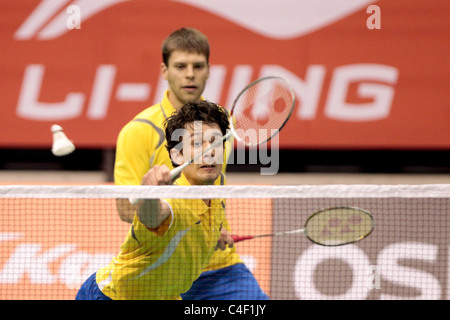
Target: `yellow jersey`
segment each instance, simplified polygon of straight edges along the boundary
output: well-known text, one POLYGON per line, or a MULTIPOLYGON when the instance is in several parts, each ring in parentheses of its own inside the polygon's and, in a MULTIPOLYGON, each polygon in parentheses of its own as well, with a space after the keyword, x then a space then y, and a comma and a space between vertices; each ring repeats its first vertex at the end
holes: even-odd
MULTIPOLYGON (((202 199, 164 199, 170 207, 172 213, 161 226, 156 229, 149 229, 140 222, 136 214, 119 254, 113 259, 109 265, 97 271, 96 280, 101 291, 112 299, 141 300, 145 299, 158 300, 180 300, 180 294, 187 291, 199 276, 210 260, 215 250, 225 216, 225 206, 222 199, 212 199, 208 207, 202 199)), ((181 185, 190 185, 183 174, 175 183, 181 185)))
MULTIPOLYGON (((142 111, 122 128, 117 139, 114 175, 115 184, 120 185, 140 185, 143 177, 148 170, 155 165, 165 165, 172 169, 173 167, 166 146, 164 127, 164 121, 176 111, 168 98, 168 91, 166 91, 161 102, 142 111)), ((227 248, 224 250, 217 250, 213 255, 208 265, 206 266, 204 271, 214 270, 222 268, 238 263, 242 263, 242 261, 236 252, 235 247, 231 248, 227 248)), ((232 142, 227 141, 225 147, 225 157, 229 156, 232 146, 232 142)), ((225 175, 221 175, 215 182, 216 185, 222 185, 226 183, 225 175)), ((225 218, 223 227, 230 230, 227 220, 225 218)), ((225 172, 227 159, 224 159, 223 172, 225 172)))

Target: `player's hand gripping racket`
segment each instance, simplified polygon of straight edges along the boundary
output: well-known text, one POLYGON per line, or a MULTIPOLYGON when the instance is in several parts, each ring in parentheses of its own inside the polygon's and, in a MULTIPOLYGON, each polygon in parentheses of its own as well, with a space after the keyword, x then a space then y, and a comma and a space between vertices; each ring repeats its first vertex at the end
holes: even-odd
POLYGON ((236 242, 257 238, 278 236, 290 234, 304 234, 311 242, 324 246, 341 246, 359 241, 370 235, 374 228, 374 220, 370 212, 359 208, 351 207, 335 207, 331 208, 325 209, 316 212, 309 217, 306 222, 303 229, 267 234, 251 236, 243 236, 233 235, 232 238, 236 242))
MULTIPOLYGON (((295 96, 294 91, 291 85, 285 78, 277 76, 268 76, 257 80, 251 83, 247 86, 238 94, 233 103, 230 113, 230 129, 225 136, 217 140, 188 161, 172 170, 171 175, 172 179, 178 177, 184 168, 215 148, 219 147, 226 140, 233 136, 240 142, 247 146, 253 146, 265 143, 279 133, 290 117, 295 105, 295 96)), ((136 204, 139 199, 130 199, 131 204, 136 204)))

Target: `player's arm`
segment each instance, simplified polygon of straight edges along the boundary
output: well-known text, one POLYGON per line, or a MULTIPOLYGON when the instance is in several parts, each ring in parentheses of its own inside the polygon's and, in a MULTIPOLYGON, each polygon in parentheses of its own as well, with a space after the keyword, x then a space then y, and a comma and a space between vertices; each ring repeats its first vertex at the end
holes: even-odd
MULTIPOLYGON (((121 131, 117 140, 116 155, 114 171, 114 180, 116 185, 138 185, 141 183, 143 174, 149 170, 149 160, 148 149, 142 146, 148 146, 152 147, 152 143, 143 132, 147 132, 146 124, 140 122, 130 121, 121 131)), ((132 205, 127 199, 117 199, 116 202, 117 211, 122 221, 132 223, 137 206, 132 205)))
POLYGON ((116 206, 119 216, 121 220, 128 223, 132 223, 136 207, 130 203, 128 199, 116 199, 116 206))
MULTIPOLYGON (((158 199, 146 199, 140 201, 137 206, 137 214, 140 222, 149 228, 154 229, 159 227, 170 215, 170 209, 167 203, 158 199)), ((144 176, 141 185, 163 185, 172 184, 172 181, 169 168, 165 165, 161 166, 154 165, 144 176)))

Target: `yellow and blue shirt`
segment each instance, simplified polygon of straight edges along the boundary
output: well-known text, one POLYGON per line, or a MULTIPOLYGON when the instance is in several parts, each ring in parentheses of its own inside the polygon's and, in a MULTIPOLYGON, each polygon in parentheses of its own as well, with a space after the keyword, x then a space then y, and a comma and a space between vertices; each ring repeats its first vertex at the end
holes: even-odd
MULTIPOLYGON (((225 217, 225 207, 222 199, 212 199, 208 207, 202 199, 165 199, 171 210, 171 214, 161 226, 156 229, 149 229, 140 222, 136 214, 119 254, 113 259, 109 265, 97 271, 96 280, 99 288, 107 296, 114 300, 126 299, 139 300, 143 299, 160 300, 169 300, 180 299, 180 294, 188 291, 192 284, 200 275, 211 259, 218 241, 225 217)), ((181 185, 190 185, 183 174, 175 183, 181 185)))
MULTIPOLYGON (((120 185, 140 185, 143 177, 150 168, 155 165, 165 165, 172 169, 172 164, 166 146, 164 127, 165 120, 176 110, 170 102, 168 98, 168 91, 166 91, 161 102, 142 111, 132 120, 125 125, 119 134, 117 142, 114 175, 115 184, 120 185)), ((209 263, 205 268, 205 271, 215 270, 243 262, 235 251, 235 247, 228 248, 224 250, 217 250, 213 255, 209 263)), ((232 147, 232 141, 227 141, 225 147, 225 153, 228 157, 232 147)), ((226 183, 226 179, 224 173, 215 182, 216 185, 222 185, 226 183)), ((230 230, 227 220, 225 218, 223 227, 230 230)), ((223 172, 225 172, 227 159, 224 160, 223 172)))

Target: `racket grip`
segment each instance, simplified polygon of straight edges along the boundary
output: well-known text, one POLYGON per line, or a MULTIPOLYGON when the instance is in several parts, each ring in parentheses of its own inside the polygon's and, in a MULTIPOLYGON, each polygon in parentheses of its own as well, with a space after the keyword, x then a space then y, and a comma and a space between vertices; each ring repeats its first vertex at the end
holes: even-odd
POLYGON ((173 181, 178 178, 182 171, 189 163, 186 163, 173 169, 170 172, 171 177, 172 181, 173 181))
POLYGON ((233 238, 234 242, 238 242, 246 240, 249 240, 254 238, 254 236, 248 236, 250 235, 245 236, 233 235, 231 237, 233 238))

